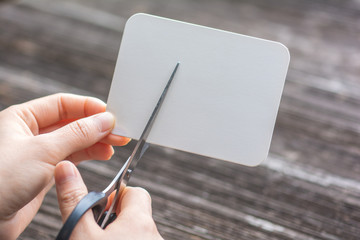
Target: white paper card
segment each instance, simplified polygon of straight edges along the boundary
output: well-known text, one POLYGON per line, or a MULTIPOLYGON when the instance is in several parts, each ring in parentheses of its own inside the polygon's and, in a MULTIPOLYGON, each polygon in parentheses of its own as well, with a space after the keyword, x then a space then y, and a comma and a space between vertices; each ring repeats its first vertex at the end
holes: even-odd
POLYGON ((112 133, 135 139, 139 138, 177 62, 181 63, 158 115, 147 141, 151 143, 254 167, 267 157, 290 57, 287 48, 279 43, 224 31, 168 19, 145 14, 136 14, 128 20, 124 32, 108 100, 108 110, 116 116, 116 125, 112 133))

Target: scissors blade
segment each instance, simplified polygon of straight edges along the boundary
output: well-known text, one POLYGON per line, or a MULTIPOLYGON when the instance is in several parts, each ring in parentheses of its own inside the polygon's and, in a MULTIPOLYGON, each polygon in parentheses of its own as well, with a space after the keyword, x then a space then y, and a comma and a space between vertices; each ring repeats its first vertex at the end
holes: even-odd
POLYGON ((153 124, 164 101, 165 97, 172 82, 180 64, 178 61, 161 95, 147 123, 131 155, 127 161, 124 166, 125 166, 123 174, 119 175, 120 179, 119 178, 116 187, 117 191, 114 198, 112 203, 102 223, 101 224, 101 228, 105 228, 116 204, 120 195, 121 191, 124 189, 128 182, 130 177, 138 162, 149 146, 146 140, 149 134, 153 124))
POLYGON ((146 140, 150 132, 151 128, 160 109, 163 103, 169 88, 173 80, 178 68, 180 64, 180 62, 178 62, 175 67, 164 89, 153 111, 145 127, 139 140, 146 140))
MULTIPOLYGON (((142 133, 140 138, 137 143, 130 157, 130 161, 128 169, 132 171, 134 170, 138 162, 148 147, 148 143, 146 143, 146 140, 149 134, 155 120, 163 103, 169 88, 173 80, 178 68, 180 64, 180 62, 178 62, 175 67, 162 93, 149 119, 142 133)), ((130 177, 130 175, 126 173, 125 177, 130 177)))

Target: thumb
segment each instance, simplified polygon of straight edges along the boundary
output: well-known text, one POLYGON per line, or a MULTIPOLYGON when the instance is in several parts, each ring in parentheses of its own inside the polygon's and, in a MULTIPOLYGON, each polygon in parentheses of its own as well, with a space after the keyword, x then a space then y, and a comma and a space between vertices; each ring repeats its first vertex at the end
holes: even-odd
POLYGON ((97 114, 86 118, 80 119, 50 133, 40 135, 45 143, 47 141, 48 151, 49 152, 55 153, 56 159, 52 159, 56 163, 64 159, 68 156, 75 152, 82 150, 91 146, 99 141, 109 134, 114 126, 115 120, 113 115, 107 111, 103 113, 97 114))
MULTIPOLYGON (((62 161, 56 165, 54 174, 55 176, 56 189, 57 193, 60 210, 62 217, 64 223, 80 200, 88 193, 87 189, 83 181, 79 172, 73 163, 66 161, 62 161)), ((87 211, 76 226, 72 235, 72 239, 84 239, 85 235, 89 234, 94 236, 99 233, 99 228, 95 221, 93 216, 92 211, 87 211)), ((93 239, 99 239, 98 237, 93 239)))
POLYGON ((73 163, 66 161, 62 161, 56 165, 54 174, 55 178, 56 188, 59 205, 63 221, 65 221, 71 213, 76 206, 79 201, 87 194, 87 189, 81 177, 79 172, 73 163))

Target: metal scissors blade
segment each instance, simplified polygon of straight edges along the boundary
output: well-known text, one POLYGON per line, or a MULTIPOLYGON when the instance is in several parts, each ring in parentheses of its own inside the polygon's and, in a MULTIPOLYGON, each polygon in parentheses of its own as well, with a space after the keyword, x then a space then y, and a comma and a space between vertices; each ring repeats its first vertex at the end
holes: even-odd
POLYGON ((89 209, 93 209, 94 217, 98 224, 104 229, 114 218, 110 217, 123 190, 126 186, 132 173, 141 157, 145 152, 149 145, 146 141, 148 137, 156 117, 164 101, 165 97, 177 71, 180 64, 178 61, 159 99, 143 131, 132 153, 110 184, 101 192, 89 192, 77 205, 64 224, 56 238, 56 240, 62 240, 69 239, 73 230, 80 219, 89 209), (116 190, 115 196, 109 209, 105 215, 104 213, 109 195, 116 190))
POLYGON ((140 159, 145 152, 149 145, 146 141, 154 122, 157 115, 164 101, 166 95, 174 77, 176 73, 180 63, 178 62, 175 67, 161 95, 147 123, 133 151, 127 162, 125 163, 125 167, 124 172, 127 172, 121 175, 119 179, 119 186, 112 203, 102 223, 101 224, 101 228, 105 228, 108 223, 110 216, 114 210, 115 205, 118 201, 120 194, 127 184, 131 175, 137 164, 140 159))
MULTIPOLYGON (((149 119, 132 153, 130 157, 130 160, 128 168, 132 171, 134 170, 138 162, 148 147, 148 145, 146 142, 148 136, 155 120, 164 101, 166 95, 174 77, 176 73, 180 63, 178 62, 175 67, 162 93, 149 119)), ((124 177, 124 181, 128 181, 131 174, 131 172, 124 177)))

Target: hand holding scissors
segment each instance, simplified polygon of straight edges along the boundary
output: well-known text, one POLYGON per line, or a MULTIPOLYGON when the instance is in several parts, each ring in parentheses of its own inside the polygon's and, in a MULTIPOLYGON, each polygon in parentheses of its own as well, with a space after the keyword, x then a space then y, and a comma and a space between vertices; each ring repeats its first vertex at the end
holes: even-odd
POLYGON ((90 209, 93 211, 95 220, 102 228, 104 228, 113 221, 116 217, 115 213, 116 205, 123 190, 126 186, 132 173, 134 170, 138 162, 149 146, 146 140, 150 132, 152 126, 164 100, 167 92, 178 68, 179 63, 177 63, 151 115, 132 153, 118 173, 109 185, 101 192, 90 192, 81 200, 72 212, 64 224, 55 240, 62 240, 69 239, 74 228, 83 215, 90 209), (115 192, 115 196, 110 206, 109 210, 105 213, 105 208, 107 204, 108 198, 112 192, 115 192))

